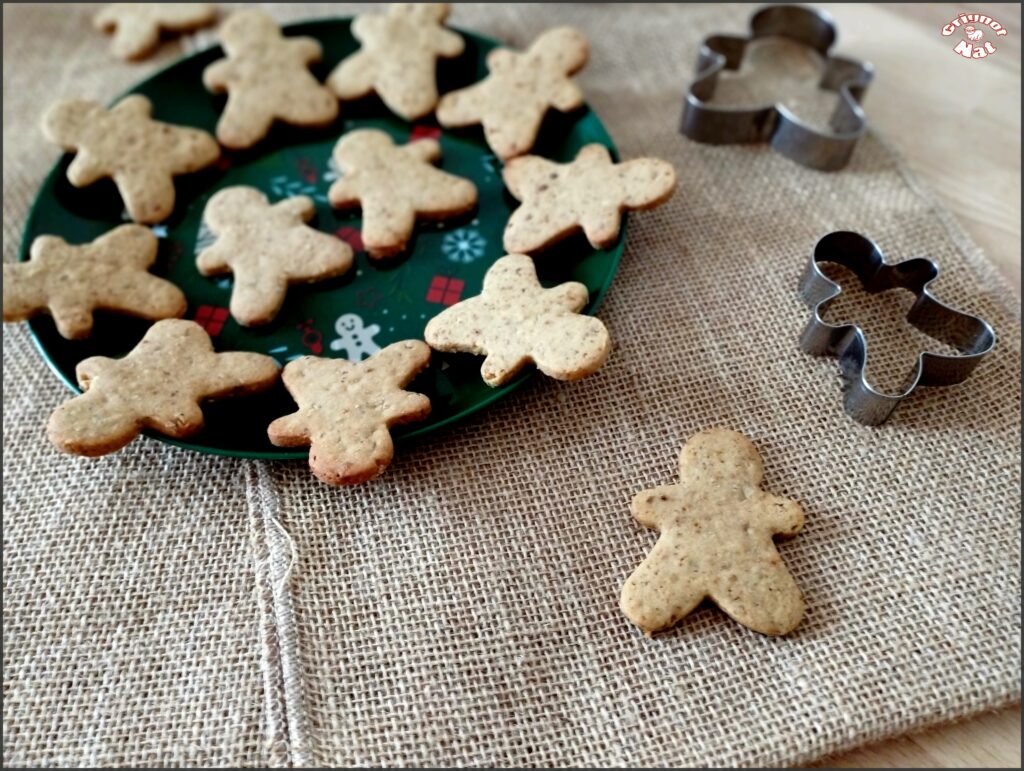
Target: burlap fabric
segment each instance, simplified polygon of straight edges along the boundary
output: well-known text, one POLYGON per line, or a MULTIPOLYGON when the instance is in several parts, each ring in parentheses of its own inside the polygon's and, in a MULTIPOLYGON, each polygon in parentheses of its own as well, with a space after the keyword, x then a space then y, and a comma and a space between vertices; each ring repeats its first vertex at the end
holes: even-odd
MULTIPOLYGON (((454 764, 504 765, 785 764, 1005 704, 1020 697, 1019 304, 958 227, 875 137, 866 138, 842 174, 809 172, 762 148, 708 148, 676 134, 682 86, 702 34, 721 29, 743 30, 749 9, 736 7, 458 6, 454 22, 520 45, 558 22, 578 24, 593 41, 593 57, 579 80, 626 156, 649 153, 671 160, 680 172, 680 188, 669 205, 631 221, 628 250, 602 313, 617 345, 603 372, 576 385, 538 379, 479 416, 403 449, 385 478, 355 489, 332 489, 313 480, 301 463, 262 464, 200 456, 145 440, 99 461, 61 457, 44 440, 46 414, 67 395, 17 326, 4 330, 4 757, 6 764, 454 764), (656 540, 627 514, 635 491, 674 480, 677 450, 689 435, 712 425, 749 433, 765 455, 769 489, 805 503, 807 530, 781 549, 808 601, 805 621, 788 639, 762 638, 707 608, 655 641, 638 634, 616 608, 620 584, 656 540), (926 253, 942 263, 941 296, 990 320, 1000 336, 998 348, 965 386, 922 393, 879 430, 855 425, 841 411, 836 362, 800 354, 795 342, 808 314, 794 288, 815 238, 840 227, 861 230, 880 240, 892 261, 926 253)), ((4 257, 14 259, 27 207, 57 152, 39 140, 37 116, 57 94, 108 99, 175 54, 174 46, 151 64, 130 68, 106 56, 106 41, 87 31, 86 9, 4 7, 4 257)), ((865 314, 879 362, 905 368, 916 344, 893 313, 854 299, 842 311, 865 314)), ((346 12, 338 6, 281 6, 273 10, 282 19, 346 12)))

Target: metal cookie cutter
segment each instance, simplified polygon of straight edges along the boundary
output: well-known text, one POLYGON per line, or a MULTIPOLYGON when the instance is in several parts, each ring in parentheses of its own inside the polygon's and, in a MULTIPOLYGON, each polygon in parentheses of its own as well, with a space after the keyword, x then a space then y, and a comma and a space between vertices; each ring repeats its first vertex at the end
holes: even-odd
POLYGON ((827 171, 838 170, 847 164, 857 142, 866 130, 866 118, 859 104, 873 76, 871 64, 828 55, 837 35, 835 25, 828 15, 815 9, 792 5, 773 5, 762 8, 750 18, 750 36, 714 35, 704 39, 699 53, 695 78, 687 90, 680 132, 698 142, 714 144, 769 142, 774 149, 790 159, 810 168, 827 171), (784 104, 770 104, 751 109, 709 105, 721 70, 738 70, 749 42, 769 36, 782 36, 814 48, 825 60, 825 69, 818 88, 839 92, 839 103, 830 120, 831 133, 822 133, 803 123, 784 104))
POLYGON ((801 335, 800 346, 806 353, 838 357, 844 385, 844 409, 854 420, 867 425, 878 425, 884 422, 901 402, 919 386, 945 386, 963 382, 995 344, 995 332, 984 320, 955 310, 936 299, 929 291, 929 284, 938 277, 939 268, 935 263, 925 258, 912 259, 894 265, 886 264, 882 253, 874 242, 858 233, 841 231, 828 234, 819 240, 800 282, 801 295, 814 311, 801 335), (952 355, 924 352, 919 355, 916 370, 909 385, 899 394, 886 394, 875 390, 866 379, 867 344, 863 332, 855 325, 831 325, 821 318, 821 309, 841 293, 841 288, 819 270, 820 262, 836 263, 853 271, 869 294, 901 287, 913 292, 917 299, 907 314, 907 321, 926 334, 957 349, 958 354, 952 355))

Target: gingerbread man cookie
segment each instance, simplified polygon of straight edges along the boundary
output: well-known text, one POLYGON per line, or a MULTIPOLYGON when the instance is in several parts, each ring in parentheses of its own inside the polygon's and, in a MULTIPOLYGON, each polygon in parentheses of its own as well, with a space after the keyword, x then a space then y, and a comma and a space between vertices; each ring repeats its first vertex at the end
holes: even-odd
POLYGON ((103 7, 94 18, 96 28, 107 33, 114 32, 111 49, 115 56, 127 60, 137 60, 145 57, 157 47, 162 32, 187 32, 212 24, 216 18, 216 6, 205 3, 112 3, 103 7))
POLYGON ((314 78, 307 66, 321 59, 321 46, 315 39, 307 37, 285 38, 275 20, 259 10, 242 10, 229 17, 220 30, 222 45, 227 55, 209 65, 203 72, 203 84, 213 93, 228 93, 227 103, 216 129, 217 139, 229 149, 244 149, 252 146, 267 135, 276 120, 297 126, 313 128, 331 125, 338 113, 338 99, 314 78))
POLYGON ((783 635, 793 630, 802 618, 803 604, 802 594, 782 561, 772 540, 774 535, 793 536, 803 527, 804 515, 798 502, 773 496, 762 490, 763 468, 759 453, 750 441, 738 432, 716 429, 697 434, 686 443, 680 455, 680 484, 662 487, 640 493, 633 500, 631 510, 638 522, 661 532, 657 545, 624 584, 620 605, 627 618, 649 634, 674 625, 707 597, 739 623, 765 635, 783 635))
POLYGON ((654 208, 670 198, 675 188, 676 176, 673 167, 667 162, 651 158, 641 158, 615 164, 605 146, 592 144, 582 148, 575 159, 567 164, 559 164, 537 156, 528 156, 510 161, 503 170, 503 178, 510 193, 523 204, 512 213, 504 233, 504 248, 510 252, 532 253, 549 246, 582 229, 593 247, 599 249, 609 248, 619 236, 623 211, 654 208))
POLYGON ((132 95, 123 99, 109 110, 94 102, 82 100, 69 100, 56 103, 44 116, 43 129, 48 139, 68 150, 78 152, 67 170, 67 178, 74 187, 85 187, 105 177, 112 178, 120 193, 129 214, 134 221, 147 224, 159 223, 173 212, 175 200, 174 176, 195 172, 214 163, 219 158, 220 149, 213 137, 204 131, 155 121, 151 118, 152 106, 146 96, 132 95))
POLYGON ((284 301, 289 284, 318 281, 344 274, 353 262, 352 249, 347 243, 305 225, 316 213, 313 200, 305 196, 292 197, 271 205, 265 195, 255 188, 239 186, 220 190, 209 201, 204 211, 204 219, 217 240, 197 256, 198 271, 206 277, 232 272, 235 278, 229 307, 232 315, 243 327, 268 323, 276 316, 284 301))
POLYGON ((588 301, 587 287, 577 282, 568 282, 546 290, 539 283, 532 258, 518 253, 501 258, 487 271, 481 295, 461 301, 428 321, 424 334, 427 343, 435 350, 467 352, 486 356, 481 372, 484 381, 492 387, 505 383, 528 363, 534 362, 540 371, 559 380, 576 380, 597 371, 608 357, 611 347, 608 331, 599 319, 578 314, 588 301))
POLYGON ((379 259, 393 256, 403 251, 412 235, 416 218, 436 220, 449 218, 473 210, 477 200, 477 188, 469 180, 443 172, 431 165, 441 157, 440 143, 433 139, 423 139, 396 147, 389 135, 377 129, 362 129, 344 135, 336 145, 333 155, 342 175, 329 189, 328 197, 332 207, 345 209, 361 205, 363 221, 361 237, 368 256, 379 259))
POLYGON ((393 444, 389 431, 393 425, 424 419, 430 413, 430 401, 425 395, 402 390, 430 361, 430 348, 421 341, 407 340, 390 345, 360 363, 307 356, 288 363, 283 372, 283 382, 300 409, 269 424, 268 434, 272 443, 282 447, 310 446, 310 466, 316 477, 329 484, 342 485, 362 483, 380 474, 393 459, 393 444))
POLYGON ((199 404, 201 400, 239 396, 264 390, 275 382, 280 372, 272 357, 246 352, 215 353, 208 334, 196 322, 183 320, 162 320, 153 325, 134 349, 124 358, 114 359, 98 356, 82 360, 76 368, 77 379, 84 393, 63 404, 52 414, 48 426, 49 438, 59 449, 72 454, 96 456, 114 452, 127 444, 146 428, 177 438, 185 438, 200 431, 205 422, 199 404))
POLYGON ((460 36, 442 26, 450 11, 446 3, 397 3, 391 5, 385 15, 358 15, 352 25, 352 34, 363 45, 360 50, 340 62, 325 82, 341 100, 355 100, 375 91, 391 111, 407 120, 416 120, 430 113, 437 104, 436 67, 438 57, 453 58, 464 52, 464 41, 460 36))
POLYGON ((584 34, 574 28, 562 27, 545 31, 524 53, 502 48, 496 49, 487 55, 488 77, 476 84, 447 94, 441 99, 437 109, 437 119, 444 127, 460 127, 482 123, 487 143, 499 158, 505 160, 528 152, 536 141, 543 119, 550 107, 566 113, 584 104, 582 92, 569 77, 584 67, 588 57, 588 44, 584 34))
POLYGON ((137 225, 123 225, 86 244, 74 246, 55 236, 40 236, 32 242, 29 261, 3 265, 3 317, 5 322, 25 320, 39 313, 48 312, 53 318, 59 334, 68 339, 82 339, 92 331, 94 310, 108 310, 151 320, 182 317, 187 307, 185 295, 173 284, 146 271, 157 260, 158 240, 148 228, 137 225))

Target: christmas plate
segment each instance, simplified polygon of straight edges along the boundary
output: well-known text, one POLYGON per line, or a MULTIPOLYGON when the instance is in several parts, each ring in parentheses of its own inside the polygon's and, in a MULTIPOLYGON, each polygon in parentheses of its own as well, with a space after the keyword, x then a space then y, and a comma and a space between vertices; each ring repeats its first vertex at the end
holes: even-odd
MULTIPOLYGON (((431 117, 413 125, 390 114, 376 97, 343 105, 336 124, 320 132, 279 127, 252 151, 226 152, 216 167, 178 179, 176 212, 164 223, 152 228, 160 240, 159 259, 153 271, 179 284, 190 302, 186 316, 206 328, 218 350, 246 350, 270 354, 282 364, 305 354, 361 360, 391 342, 422 337, 426 322, 445 307, 480 292, 484 273, 503 253, 501 233, 517 203, 503 187, 500 161, 488 150, 479 127, 442 132, 431 117), (197 272, 194 255, 212 240, 201 219, 206 202, 218 189, 233 185, 249 185, 264 191, 272 201, 299 194, 313 197, 318 207, 312 226, 350 242, 357 254, 354 268, 338 280, 290 287, 284 307, 271 325, 243 329, 227 314, 232 278, 206 279, 197 272), (401 143, 423 137, 438 137, 444 152, 440 168, 475 182, 480 202, 475 212, 456 220, 419 226, 406 256, 385 266, 373 265, 361 250, 359 212, 333 212, 325 196, 336 174, 330 152, 341 133, 364 127, 382 128, 401 143)), ((79 190, 66 181, 69 154, 49 174, 29 215, 20 258, 26 260, 32 239, 43 234, 59 235, 72 244, 85 243, 126 220, 118 193, 109 179, 79 190)), ((283 450, 270 445, 265 426, 296 407, 281 384, 266 394, 205 404, 206 428, 186 441, 155 437, 196 451, 256 458, 304 458, 307 451, 283 450)), ((435 354, 429 368, 409 388, 429 396, 433 407, 429 420, 394 429, 395 438, 418 436, 451 423, 503 397, 533 373, 532 368, 501 388, 488 388, 479 375, 482 358, 463 354, 435 354)), ((208 93, 201 83, 202 70, 223 54, 217 46, 178 61, 131 90, 152 100, 156 119, 213 131, 225 99, 208 93)), ((86 341, 67 341, 59 335, 48 315, 32 319, 29 327, 45 359, 68 386, 77 391, 75 364, 91 355, 123 356, 140 340, 149 324, 118 315, 97 313, 94 331, 86 341)), ((594 313, 613 277, 624 245, 625 225, 617 243, 608 250, 595 250, 581 237, 564 242, 537 257, 538 274, 545 285, 572 279, 586 284, 591 294, 586 312, 594 313)), ((558 161, 570 161, 583 145, 596 142, 616 150, 596 114, 586 108, 568 115, 550 112, 533 152, 558 161)), ((485 56, 498 42, 459 29, 467 44, 463 56, 439 63, 439 86, 442 93, 474 83, 486 75, 485 56)), ((358 49, 346 18, 289 25, 286 33, 316 37, 324 47, 324 59, 313 71, 321 81, 342 58, 358 49)))

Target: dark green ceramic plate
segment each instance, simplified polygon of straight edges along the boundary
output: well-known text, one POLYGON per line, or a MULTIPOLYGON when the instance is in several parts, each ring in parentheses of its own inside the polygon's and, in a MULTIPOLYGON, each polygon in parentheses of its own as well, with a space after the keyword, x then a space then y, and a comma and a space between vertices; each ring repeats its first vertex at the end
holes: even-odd
MULTIPOLYGON (((176 282, 189 298, 188 318, 198 321, 210 332, 217 350, 247 350, 270 354, 283 364, 294 357, 309 354, 356 359, 401 339, 422 339, 425 322, 449 304, 479 293, 486 270, 503 254, 501 233, 517 202, 506 193, 501 178, 501 164, 485 145, 479 128, 441 132, 432 118, 413 125, 390 114, 375 97, 343 105, 339 119, 328 129, 313 132, 277 127, 267 140, 245 153, 226 153, 218 167, 178 179, 177 208, 170 219, 153 229, 160 238, 159 260, 153 271, 176 282), (358 252, 354 269, 338 280, 291 288, 282 311, 268 327, 242 329, 227 314, 232 279, 207 279, 197 272, 194 254, 210 242, 200 219, 208 198, 216 191, 230 185, 249 185, 264 191, 272 201, 302 193, 317 200, 317 215, 311 225, 349 241, 358 252), (406 257, 383 268, 372 264, 360 250, 358 213, 333 213, 325 198, 334 173, 329 157, 341 133, 363 127, 383 128, 399 142, 425 136, 439 137, 443 150, 442 169, 473 180, 479 191, 478 211, 458 220, 419 227, 406 257)), ((77 190, 65 178, 69 155, 54 168, 41 189, 25 228, 21 259, 26 260, 32 239, 43 234, 57 234, 71 243, 85 243, 126 220, 118 193, 108 180, 77 190)), ((282 385, 265 394, 207 404, 205 430, 186 441, 159 439, 202 452, 257 458, 299 458, 307 452, 274 448, 266 437, 266 425, 296 407, 282 385)), ((395 438, 421 435, 455 421, 501 398, 532 374, 532 369, 501 388, 491 389, 480 379, 480 357, 436 354, 431 365, 409 388, 430 396, 434 411, 427 421, 396 429, 395 438)), ((218 46, 175 63, 131 90, 151 98, 155 119, 214 130, 225 97, 210 95, 201 84, 202 69, 223 54, 218 46)), ((141 339, 148 324, 120 316, 98 313, 93 333, 86 341, 68 341, 58 335, 48 315, 31 320, 30 328, 45 359, 70 388, 78 390, 73 373, 77 362, 92 355, 123 356, 141 339)), ((594 313, 613 277, 624 245, 625 227, 619 241, 609 250, 594 251, 581 237, 563 243, 538 257, 538 273, 545 284, 577 279, 592 293, 587 312, 594 313)), ((615 150, 609 136, 593 111, 585 109, 571 115, 549 114, 534 152, 558 161, 570 161, 584 144, 596 142, 615 150)), ((324 61, 314 71, 322 80, 340 60, 358 48, 347 19, 315 21, 288 26, 288 33, 316 37, 324 47, 324 61)), ((442 93, 476 82, 486 74, 484 57, 498 42, 462 31, 467 47, 462 57, 440 63, 439 82, 442 93)))

